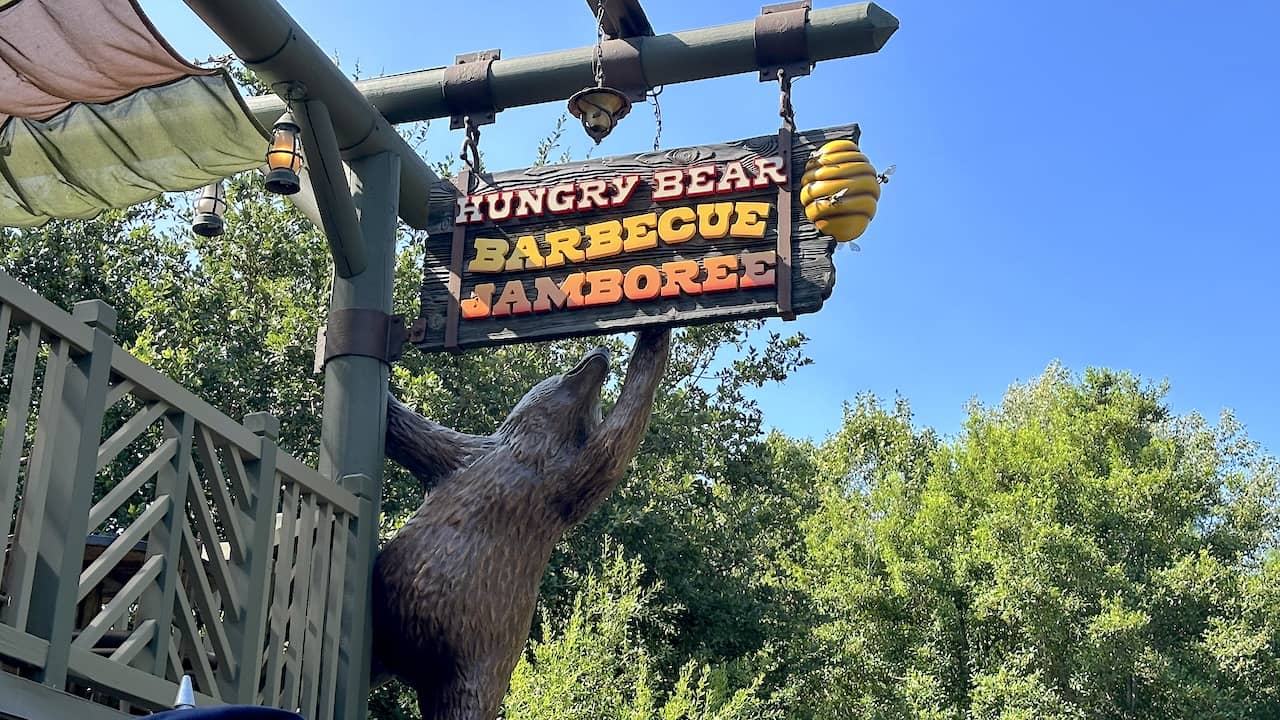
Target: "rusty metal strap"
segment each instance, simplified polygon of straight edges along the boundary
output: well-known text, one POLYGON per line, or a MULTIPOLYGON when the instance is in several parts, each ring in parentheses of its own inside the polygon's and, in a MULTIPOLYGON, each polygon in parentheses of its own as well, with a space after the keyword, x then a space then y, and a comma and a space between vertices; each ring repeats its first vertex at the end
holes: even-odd
POLYGON ((334 310, 330 312, 323 340, 323 357, 325 363, 334 358, 349 355, 355 355, 375 358, 389 364, 399 359, 406 339, 405 321, 403 316, 387 314, 377 310, 360 308, 334 310))
POLYGON ((777 81, 779 69, 784 70, 789 77, 808 76, 813 66, 809 53, 807 31, 809 18, 810 0, 765 6, 755 22, 754 34, 756 59, 760 72, 760 82, 777 81))
POLYGON ((796 315, 793 309, 793 219, 792 185, 795 169, 793 165, 793 138, 791 128, 783 127, 778 130, 778 145, 784 164, 783 170, 786 181, 778 186, 777 211, 778 217, 775 274, 777 308, 779 317, 787 321, 796 320, 796 315))
POLYGON ((460 55, 456 56, 455 64, 446 68, 444 72, 443 95, 444 101, 451 113, 450 128, 455 130, 463 127, 465 117, 470 116, 475 125, 491 124, 495 121, 497 109, 494 102, 490 78, 490 66, 494 60, 500 59, 501 50, 495 49, 460 55))
MULTIPOLYGON (((455 223, 451 239, 451 246, 449 270, 447 285, 450 297, 446 310, 446 318, 444 347, 450 351, 458 351, 458 337, 461 314, 461 302, 464 243, 466 226, 460 223, 455 223)), ((464 167, 455 178, 455 183, 464 197, 470 188, 470 171, 464 167)))
POLYGON ((601 46, 601 64, 605 84, 626 94, 632 102, 643 102, 650 87, 645 77, 638 43, 624 38, 604 41, 601 46))

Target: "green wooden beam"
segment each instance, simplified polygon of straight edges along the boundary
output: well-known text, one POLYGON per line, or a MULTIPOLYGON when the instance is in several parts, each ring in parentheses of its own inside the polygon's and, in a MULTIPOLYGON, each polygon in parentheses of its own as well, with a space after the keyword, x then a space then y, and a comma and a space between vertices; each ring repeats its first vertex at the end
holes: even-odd
POLYGON ((0 670, 0 716, 17 718, 21 720, 45 720, 49 718, 74 718, 78 720, 131 720, 131 716, 52 688, 0 670))
POLYGON ((427 211, 426 196, 437 178, 422 159, 356 89, 348 77, 275 0, 184 0, 228 46, 276 92, 276 112, 267 116, 255 113, 261 124, 270 128, 284 110, 286 96, 293 101, 322 100, 331 117, 337 143, 345 160, 349 161, 386 152, 396 155, 400 161, 400 214, 411 227, 425 227, 427 211))
MULTIPOLYGON (((639 49, 645 78, 652 87, 757 71, 754 19, 737 23, 627 40, 639 49)), ((499 109, 562 101, 594 81, 592 65, 594 46, 494 61, 490 69, 492 96, 499 109)), ((806 35, 811 60, 816 62, 879 52, 899 26, 897 18, 874 3, 862 2, 830 8, 812 9, 806 35)), ((451 116, 444 99, 445 68, 441 67, 358 82, 354 87, 393 124, 451 116)), ((284 103, 276 96, 248 97, 248 106, 262 122, 271 123, 283 112, 284 103)), ((594 31, 588 25, 583 35, 594 38, 594 31)))
POLYGON ((323 230, 329 245, 337 274, 344 279, 363 272, 367 264, 365 246, 356 214, 330 113, 322 101, 309 100, 295 104, 293 116, 301 128, 308 153, 306 171, 323 230))

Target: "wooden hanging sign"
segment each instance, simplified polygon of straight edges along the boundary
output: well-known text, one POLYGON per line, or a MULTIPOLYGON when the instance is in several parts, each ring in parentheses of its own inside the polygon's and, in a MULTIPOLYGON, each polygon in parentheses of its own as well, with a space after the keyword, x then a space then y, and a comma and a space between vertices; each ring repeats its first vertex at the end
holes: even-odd
POLYGON ((442 182, 433 193, 420 316, 410 339, 422 350, 439 351, 621 332, 643 327, 677 326, 775 316, 789 317, 818 311, 834 287, 833 240, 821 234, 805 214, 797 196, 808 157, 830 140, 859 140, 857 125, 772 135, 730 143, 646 153, 482 175, 471 181, 467 195, 442 182))

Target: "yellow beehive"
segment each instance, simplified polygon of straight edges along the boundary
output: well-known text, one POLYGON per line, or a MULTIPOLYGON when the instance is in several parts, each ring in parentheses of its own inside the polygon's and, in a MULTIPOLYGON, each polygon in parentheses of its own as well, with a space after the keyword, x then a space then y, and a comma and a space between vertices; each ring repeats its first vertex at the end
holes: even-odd
POLYGON ((875 214, 880 192, 880 184, 875 169, 853 141, 844 139, 827 142, 807 161, 799 195, 807 217, 814 222, 820 232, 842 242, 852 241, 862 235, 875 214))

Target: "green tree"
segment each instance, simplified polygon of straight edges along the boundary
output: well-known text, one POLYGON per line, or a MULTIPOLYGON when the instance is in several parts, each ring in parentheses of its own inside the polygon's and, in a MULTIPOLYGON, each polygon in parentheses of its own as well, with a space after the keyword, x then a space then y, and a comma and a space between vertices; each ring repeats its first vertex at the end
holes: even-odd
POLYGON ((642 568, 638 561, 626 561, 620 553, 606 552, 602 572, 581 578, 567 619, 544 615, 541 639, 532 643, 528 654, 516 668, 504 707, 504 717, 513 720, 758 720, 777 715, 759 691, 759 679, 745 687, 733 688, 725 672, 692 662, 684 664, 669 691, 656 664, 639 635, 641 625, 670 622, 655 604, 656 588, 642 585, 642 568))
POLYGON ((809 560, 799 574, 818 600, 827 619, 813 632, 836 660, 800 683, 808 693, 834 688, 808 711, 814 717, 1040 718, 1275 717, 1280 711, 1275 672, 1280 636, 1275 631, 1277 466, 1248 441, 1229 413, 1214 428, 1197 416, 1174 417, 1163 400, 1165 390, 1123 373, 1092 369, 1079 378, 1054 365, 1038 381, 1013 387, 998 408, 973 407, 962 434, 949 444, 913 429, 904 402, 890 412, 868 399, 848 411, 843 429, 818 452, 829 485, 821 510, 808 522, 809 560))

